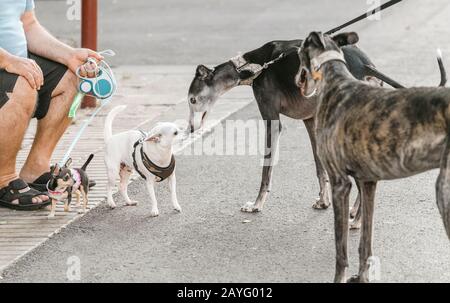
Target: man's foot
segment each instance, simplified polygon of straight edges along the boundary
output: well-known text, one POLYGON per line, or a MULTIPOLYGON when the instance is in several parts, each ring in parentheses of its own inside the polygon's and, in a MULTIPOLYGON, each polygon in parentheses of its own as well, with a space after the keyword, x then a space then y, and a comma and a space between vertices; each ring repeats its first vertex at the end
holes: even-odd
POLYGON ((10 182, 9 185, 0 189, 0 205, 9 208, 19 210, 36 210, 44 207, 50 204, 51 202, 50 198, 46 195, 41 192, 36 190, 29 187, 27 183, 20 179, 17 179, 10 182))

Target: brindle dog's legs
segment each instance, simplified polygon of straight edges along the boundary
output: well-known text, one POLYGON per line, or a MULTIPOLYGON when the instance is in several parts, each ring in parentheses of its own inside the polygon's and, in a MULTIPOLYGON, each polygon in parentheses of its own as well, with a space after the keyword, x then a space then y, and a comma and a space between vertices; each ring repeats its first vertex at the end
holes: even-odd
POLYGON ((348 259, 347 248, 349 219, 349 195, 351 188, 351 182, 347 176, 333 176, 329 174, 332 193, 333 208, 334 212, 335 232, 336 254, 336 269, 334 281, 337 283, 341 283, 346 282, 346 270, 348 266, 348 259))
POLYGON ((448 236, 450 239, 450 141, 447 137, 446 147, 443 154, 441 161, 440 169, 440 173, 436 184, 436 188, 437 204, 448 236))
POLYGON ((261 184, 258 196, 255 203, 247 202, 241 209, 241 211, 246 212, 257 212, 261 211, 263 207, 271 188, 272 175, 273 165, 275 165, 277 160, 278 154, 279 137, 280 137, 282 126, 278 116, 276 119, 266 119, 263 114, 266 125, 266 139, 264 160, 263 167, 261 184))
POLYGON ((317 175, 319 181, 320 189, 319 196, 316 200, 312 207, 316 209, 325 209, 330 206, 329 185, 328 177, 326 172, 322 165, 322 164, 317 154, 317 146, 316 139, 314 118, 312 118, 307 120, 303 120, 309 136, 313 152, 317 175))
POLYGON ((362 210, 361 201, 361 184, 358 182, 356 182, 357 188, 358 188, 358 192, 357 197, 353 206, 350 211, 350 219, 352 219, 350 225, 350 229, 360 229, 361 225, 362 210))
POLYGON ((369 282, 369 270, 370 268, 369 259, 372 255, 373 224, 374 202, 377 182, 363 182, 356 180, 361 193, 361 204, 363 216, 363 224, 360 238, 359 253, 360 262, 359 271, 358 275, 351 278, 348 282, 362 282, 366 283, 369 282))

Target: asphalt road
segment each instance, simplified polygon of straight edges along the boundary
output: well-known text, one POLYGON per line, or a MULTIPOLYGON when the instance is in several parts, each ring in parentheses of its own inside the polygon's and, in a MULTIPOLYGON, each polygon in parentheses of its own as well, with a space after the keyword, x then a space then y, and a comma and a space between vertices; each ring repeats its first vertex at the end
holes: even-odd
MULTIPOLYGON (((282 137, 280 161, 275 170, 273 188, 264 212, 259 214, 244 214, 239 211, 240 205, 256 198, 260 177, 259 156, 180 156, 178 160, 178 192, 183 214, 172 213, 166 188, 157 189, 161 215, 157 218, 149 218, 149 207, 142 182, 135 182, 130 187, 131 195, 142 203, 134 208, 120 207, 113 211, 101 206, 56 236, 5 272, 3 282, 43 282, 66 281, 67 259, 77 255, 81 261, 81 282, 328 282, 332 280, 334 268, 334 246, 332 210, 316 211, 310 208, 318 189, 308 135, 299 122, 285 119, 287 129, 282 137)), ((101 26, 102 32, 101 47, 118 49, 117 64, 156 64, 219 63, 238 52, 253 49, 270 40, 298 38, 315 28, 327 29, 356 15, 367 7, 364 2, 355 0, 335 1, 168 1, 135 1, 132 8, 124 1, 114 1, 108 6, 104 0, 104 16, 101 26)), ((434 187, 437 170, 406 179, 381 183, 377 195, 374 253, 381 260, 381 282, 450 282, 450 246, 436 206, 434 187)), ((350 28, 359 32, 362 46, 382 70, 407 85, 435 85, 439 79, 434 54, 436 47, 442 47, 445 58, 450 58, 450 44, 449 25, 450 3, 445 0, 418 1, 408 0, 382 15, 381 21, 363 22, 350 28)), ((72 23, 61 23, 51 14, 65 9, 64 4, 51 5, 51 1, 39 1, 41 20, 58 36, 78 36, 72 23)), ((359 232, 352 232, 350 239, 350 274, 356 273, 359 232)), ((239 119, 260 118, 254 104, 234 117, 239 119)))
MULTIPOLYGON (((308 136, 302 124, 290 119, 284 119, 286 129, 281 139, 280 161, 275 169, 273 190, 263 213, 247 214, 238 211, 242 204, 255 198, 259 183, 260 169, 258 156, 179 156, 177 161, 178 195, 183 211, 180 215, 172 210, 166 185, 160 186, 157 191, 161 215, 156 218, 149 218, 150 208, 143 184, 139 181, 130 185, 131 197, 141 202, 138 207, 119 207, 113 211, 102 205, 57 235, 4 273, 4 282, 66 282, 67 260, 75 255, 81 260, 81 282, 332 282, 334 266, 333 214, 331 209, 322 211, 313 210, 311 206, 318 190, 308 136)), ((375 223, 374 253, 381 262, 381 282, 450 282, 450 246, 435 203, 434 182, 438 172, 434 171, 408 179, 381 183, 378 190, 375 223)), ((350 238, 350 274, 357 272, 359 231, 352 231, 350 238)), ((238 119, 259 119, 254 103, 232 118, 238 119)))

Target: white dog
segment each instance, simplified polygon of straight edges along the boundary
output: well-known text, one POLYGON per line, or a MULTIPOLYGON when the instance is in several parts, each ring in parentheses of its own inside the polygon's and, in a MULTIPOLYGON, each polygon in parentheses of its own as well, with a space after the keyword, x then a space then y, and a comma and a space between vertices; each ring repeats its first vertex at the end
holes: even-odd
POLYGON ((175 161, 173 154, 172 147, 174 140, 180 132, 177 126, 172 123, 159 123, 147 134, 141 131, 135 130, 123 132, 113 135, 112 132, 112 123, 116 115, 120 112, 124 110, 127 106, 117 106, 111 110, 106 119, 104 133, 105 142, 106 146, 105 151, 105 162, 108 174, 107 195, 107 203, 112 208, 117 207, 112 196, 112 189, 115 184, 117 176, 121 177, 119 190, 126 202, 126 205, 136 205, 137 201, 132 201, 129 197, 127 191, 130 176, 135 169, 145 181, 150 196, 151 206, 151 216, 158 216, 159 214, 154 188, 155 182, 160 182, 167 178, 169 183, 172 203, 175 210, 181 213, 181 208, 177 200, 176 190, 175 161))

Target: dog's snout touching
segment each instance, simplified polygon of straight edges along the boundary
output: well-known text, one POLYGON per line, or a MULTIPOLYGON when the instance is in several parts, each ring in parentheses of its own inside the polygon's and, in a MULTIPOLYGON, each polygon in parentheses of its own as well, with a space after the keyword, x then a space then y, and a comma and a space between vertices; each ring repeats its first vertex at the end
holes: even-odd
POLYGON ((197 101, 195 97, 191 97, 190 99, 190 103, 192 104, 196 104, 197 101))

